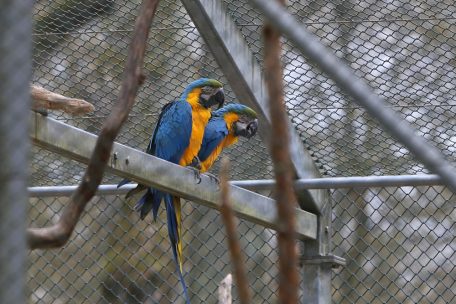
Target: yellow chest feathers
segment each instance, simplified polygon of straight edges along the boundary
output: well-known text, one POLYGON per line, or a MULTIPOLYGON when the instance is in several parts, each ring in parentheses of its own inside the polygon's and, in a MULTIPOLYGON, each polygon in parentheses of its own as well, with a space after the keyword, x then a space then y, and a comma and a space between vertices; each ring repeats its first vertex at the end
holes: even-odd
POLYGON ((200 105, 199 101, 200 89, 196 89, 188 95, 187 100, 190 104, 192 108, 192 127, 190 140, 189 145, 184 152, 183 156, 180 160, 179 165, 186 166, 190 164, 195 156, 197 156, 201 146, 204 134, 205 127, 207 124, 211 115, 210 109, 207 109, 200 105))
POLYGON ((201 172, 207 172, 216 160, 224 148, 229 146, 237 142, 238 138, 238 137, 230 133, 227 137, 224 138, 221 142, 208 157, 207 159, 202 162, 201 163, 201 172))

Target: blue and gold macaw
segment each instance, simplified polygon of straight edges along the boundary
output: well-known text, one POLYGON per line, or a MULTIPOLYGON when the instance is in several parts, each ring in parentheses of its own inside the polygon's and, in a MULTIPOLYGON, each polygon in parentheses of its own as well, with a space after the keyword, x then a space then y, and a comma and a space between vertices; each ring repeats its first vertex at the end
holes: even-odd
POLYGON ((206 126, 202 144, 198 156, 200 162, 201 172, 206 172, 213 164, 224 148, 229 146, 237 142, 239 136, 250 138, 255 135, 258 127, 257 115, 255 111, 248 107, 241 104, 230 104, 213 112, 211 118, 206 126))
MULTIPOLYGON (((147 153, 179 165, 186 166, 192 164, 200 149, 206 125, 211 117, 211 107, 215 105, 223 106, 224 100, 224 95, 221 82, 213 79, 203 78, 189 84, 179 100, 169 103, 163 107, 151 139, 146 151, 147 153)), ((126 197, 139 191, 147 188, 146 192, 136 204, 135 210, 140 212, 140 218, 144 219, 151 210, 155 221, 161 202, 164 201, 166 209, 168 232, 174 257, 186 298, 187 303, 189 303, 187 288, 182 273, 182 249, 181 206, 179 197, 139 184, 135 189, 131 190, 126 197)), ((129 182, 129 180, 124 180, 117 185, 119 187, 129 182)))

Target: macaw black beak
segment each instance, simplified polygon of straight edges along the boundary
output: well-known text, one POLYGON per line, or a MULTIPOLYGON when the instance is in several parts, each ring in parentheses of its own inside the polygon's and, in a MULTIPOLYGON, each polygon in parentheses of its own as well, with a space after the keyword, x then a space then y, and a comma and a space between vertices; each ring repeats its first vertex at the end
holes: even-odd
POLYGON ((252 121, 247 125, 247 130, 248 134, 247 138, 249 138, 253 137, 256 133, 258 129, 258 120, 256 119, 252 121))
POLYGON ((255 135, 258 129, 258 120, 256 119, 248 123, 238 121, 234 123, 234 132, 236 136, 240 136, 245 137, 249 139, 255 135))
POLYGON ((225 100, 224 93, 222 88, 217 88, 212 95, 207 98, 203 95, 200 96, 201 102, 201 103, 205 108, 209 108, 217 104, 218 104, 218 109, 220 109, 223 105, 225 100))

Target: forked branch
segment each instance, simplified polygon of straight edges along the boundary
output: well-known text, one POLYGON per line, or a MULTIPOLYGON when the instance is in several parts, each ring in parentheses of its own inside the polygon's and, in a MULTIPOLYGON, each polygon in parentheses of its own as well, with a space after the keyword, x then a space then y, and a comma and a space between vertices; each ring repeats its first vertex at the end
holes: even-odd
POLYGON ((71 197, 62 214, 58 221, 54 226, 43 228, 29 228, 27 232, 28 242, 28 246, 32 249, 61 247, 67 242, 87 204, 94 195, 102 179, 112 148, 114 140, 118 134, 122 125, 127 118, 130 111, 134 103, 137 91, 144 78, 141 72, 143 64, 146 45, 150 26, 157 8, 159 0, 143 0, 136 22, 132 40, 129 49, 121 87, 117 101, 111 113, 104 123, 85 173, 80 184, 71 197))

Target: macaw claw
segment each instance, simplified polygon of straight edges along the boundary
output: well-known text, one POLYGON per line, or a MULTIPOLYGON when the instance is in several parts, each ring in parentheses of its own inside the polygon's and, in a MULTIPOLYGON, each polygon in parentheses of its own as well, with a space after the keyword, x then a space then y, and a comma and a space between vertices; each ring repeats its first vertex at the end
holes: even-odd
POLYGON ((206 175, 218 185, 220 185, 220 179, 216 176, 213 174, 209 173, 205 173, 205 175, 206 175))
POLYGON ((199 169, 194 167, 190 165, 190 166, 187 167, 192 170, 194 172, 194 176, 197 181, 197 184, 200 184, 202 179, 201 178, 201 173, 199 169))
POLYGON ((197 184, 200 184, 201 182, 201 171, 202 165, 201 167, 201 162, 198 156, 195 156, 192 161, 188 166, 190 168, 194 171, 195 178, 197 179, 197 184))

